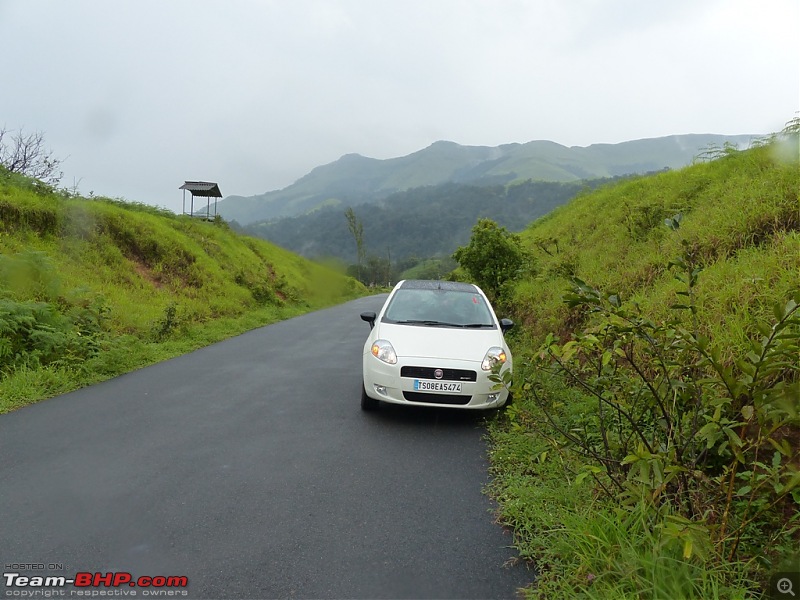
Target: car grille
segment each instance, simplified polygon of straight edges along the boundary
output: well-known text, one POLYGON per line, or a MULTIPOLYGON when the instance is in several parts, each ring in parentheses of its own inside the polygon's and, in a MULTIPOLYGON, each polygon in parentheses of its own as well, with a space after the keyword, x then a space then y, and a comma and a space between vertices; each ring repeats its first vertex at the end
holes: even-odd
MULTIPOLYGON (((473 382, 477 381, 477 373, 471 370, 451 369, 442 369, 443 373, 441 380, 452 381, 466 381, 473 382)), ((401 377, 432 379, 437 379, 434 375, 435 368, 429 367, 403 366, 401 369, 401 377)))
POLYGON ((469 403, 472 397, 468 395, 436 394, 419 392, 403 391, 404 399, 414 402, 431 403, 457 405, 465 405, 469 403))

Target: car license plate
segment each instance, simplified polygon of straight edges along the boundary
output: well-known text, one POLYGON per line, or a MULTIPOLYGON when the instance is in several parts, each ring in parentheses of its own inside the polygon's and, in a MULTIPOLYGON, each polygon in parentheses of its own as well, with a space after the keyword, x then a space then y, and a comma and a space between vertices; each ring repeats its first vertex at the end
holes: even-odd
POLYGON ((461 393, 461 382, 432 381, 430 380, 422 380, 414 379, 414 390, 417 391, 432 392, 455 393, 461 393))

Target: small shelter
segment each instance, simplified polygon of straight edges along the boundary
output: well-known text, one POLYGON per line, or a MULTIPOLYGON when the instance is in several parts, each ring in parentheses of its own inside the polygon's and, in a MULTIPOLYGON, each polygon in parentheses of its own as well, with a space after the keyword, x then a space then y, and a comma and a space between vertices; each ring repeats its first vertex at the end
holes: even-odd
POLYGON ((222 198, 218 184, 213 182, 195 181, 186 181, 179 189, 183 189, 183 214, 188 214, 192 216, 200 217, 207 220, 211 220, 217 216, 217 203, 215 200, 215 209, 212 217, 210 210, 210 198, 222 198), (194 211, 194 197, 207 197, 207 207, 205 213, 201 212, 196 214, 194 211), (186 212, 186 207, 185 196, 187 189, 191 194, 191 204, 189 213, 186 212))

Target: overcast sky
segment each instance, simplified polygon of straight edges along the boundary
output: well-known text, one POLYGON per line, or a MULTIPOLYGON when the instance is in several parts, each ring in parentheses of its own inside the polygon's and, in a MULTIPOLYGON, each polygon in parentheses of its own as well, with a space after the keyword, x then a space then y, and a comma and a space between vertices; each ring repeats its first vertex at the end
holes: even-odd
POLYGON ((754 134, 776 132, 800 110, 800 2, 793 0, 0 0, 0 127, 43 132, 55 156, 66 157, 62 185, 93 193, 180 209, 184 179, 217 180, 224 195, 251 195, 285 187, 312 169, 350 152, 381 159, 406 155, 439 140, 487 146, 543 139, 577 147, 683 133, 754 134))

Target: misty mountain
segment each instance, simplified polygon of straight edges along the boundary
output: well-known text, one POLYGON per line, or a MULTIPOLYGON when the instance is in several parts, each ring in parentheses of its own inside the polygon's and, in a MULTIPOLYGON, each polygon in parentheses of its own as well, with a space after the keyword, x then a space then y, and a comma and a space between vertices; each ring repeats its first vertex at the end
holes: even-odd
MULTIPOLYGON (((512 231, 520 231, 533 221, 581 193, 614 180, 605 179, 582 182, 527 182, 511 185, 481 186, 450 182, 434 186, 426 186, 395 193, 376 203, 366 203, 354 206, 354 212, 363 225, 363 239, 367 254, 401 262, 411 258, 448 257, 460 246, 468 243, 472 228, 479 218, 488 217, 512 231)), ((348 263, 356 262, 356 246, 344 214, 345 208, 327 206, 305 215, 256 222, 245 227, 246 232, 265 239, 309 258, 337 257, 348 263)))
POLYGON ((398 192, 414 188, 451 182, 483 186, 500 185, 529 180, 559 182, 572 182, 588 179, 611 177, 685 166, 706 148, 730 143, 740 147, 746 147, 756 136, 740 135, 688 134, 632 141, 615 144, 596 144, 586 147, 568 147, 549 141, 507 144, 495 147, 477 146, 464 146, 451 142, 439 141, 426 148, 403 157, 381 160, 348 153, 336 161, 316 168, 286 188, 253 196, 228 196, 218 204, 218 210, 226 219, 245 224, 281 217, 301 215, 325 206, 344 206, 376 202, 398 192))

